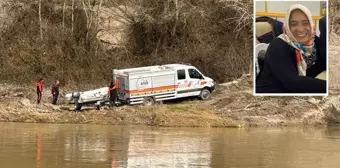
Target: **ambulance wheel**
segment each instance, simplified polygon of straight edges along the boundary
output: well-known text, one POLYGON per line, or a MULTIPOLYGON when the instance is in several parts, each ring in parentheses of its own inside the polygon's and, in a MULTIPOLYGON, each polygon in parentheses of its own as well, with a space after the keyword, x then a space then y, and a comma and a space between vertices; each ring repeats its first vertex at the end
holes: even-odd
POLYGON ((200 96, 199 94, 200 99, 205 100, 207 100, 211 98, 211 93, 209 89, 205 88, 204 87, 201 91, 200 96))
POLYGON ((155 99, 154 101, 153 97, 144 97, 143 104, 144 106, 148 106, 156 104, 155 103, 155 99))

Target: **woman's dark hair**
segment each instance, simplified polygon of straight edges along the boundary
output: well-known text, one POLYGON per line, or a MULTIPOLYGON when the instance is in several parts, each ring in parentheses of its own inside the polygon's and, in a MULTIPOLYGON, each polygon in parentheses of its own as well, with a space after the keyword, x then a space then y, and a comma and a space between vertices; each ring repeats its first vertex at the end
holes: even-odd
POLYGON ((40 78, 38 82, 41 82, 43 79, 44 78, 40 78))
POLYGON ((111 89, 114 85, 114 82, 112 81, 111 80, 109 88, 110 87, 111 89))

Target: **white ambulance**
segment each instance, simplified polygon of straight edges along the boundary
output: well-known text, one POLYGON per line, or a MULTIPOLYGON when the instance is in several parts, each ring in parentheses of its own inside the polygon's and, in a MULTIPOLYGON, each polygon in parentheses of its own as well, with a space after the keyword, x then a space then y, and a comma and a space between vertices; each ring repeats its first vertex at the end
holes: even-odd
POLYGON ((215 88, 215 82, 210 78, 205 76, 196 68, 194 66, 182 64, 168 64, 162 65, 144 67, 125 69, 113 70, 113 79, 119 80, 117 89, 118 95, 118 101, 128 104, 138 104, 151 105, 159 101, 167 100, 186 97, 197 96, 203 100, 209 99, 215 88))

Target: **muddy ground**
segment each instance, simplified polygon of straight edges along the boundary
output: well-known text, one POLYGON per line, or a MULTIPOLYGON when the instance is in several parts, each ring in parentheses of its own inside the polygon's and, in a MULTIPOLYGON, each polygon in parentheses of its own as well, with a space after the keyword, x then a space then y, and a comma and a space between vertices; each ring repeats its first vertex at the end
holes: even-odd
MULTIPOLYGON (((196 99, 188 99, 157 105, 150 107, 138 106, 122 106, 109 109, 105 108, 98 110, 94 108, 86 108, 80 112, 73 111, 73 106, 64 102, 62 97, 59 106, 51 105, 51 97, 49 88, 44 89, 42 104, 37 105, 35 102, 36 96, 34 87, 30 86, 15 86, 11 84, 0 84, 0 121, 5 122, 55 123, 66 123, 128 125, 143 125, 162 126, 181 127, 185 126, 194 127, 235 127, 258 126, 289 126, 296 125, 313 126, 317 125, 322 126, 340 124, 340 82, 339 78, 340 64, 340 46, 335 44, 340 38, 336 38, 330 38, 329 53, 329 95, 325 97, 257 97, 253 96, 253 80, 251 74, 245 75, 238 79, 231 82, 219 85, 213 95, 211 100, 203 101, 196 99)), ((61 88, 62 92, 68 93, 71 90, 61 88)))

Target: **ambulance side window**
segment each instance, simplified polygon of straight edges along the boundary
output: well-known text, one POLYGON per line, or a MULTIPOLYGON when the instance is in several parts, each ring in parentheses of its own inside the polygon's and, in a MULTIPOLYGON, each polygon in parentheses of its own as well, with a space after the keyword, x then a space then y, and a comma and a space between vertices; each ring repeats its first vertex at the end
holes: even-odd
POLYGON ((185 72, 185 70, 177 70, 177 74, 178 80, 186 79, 185 72))
POLYGON ((201 79, 201 74, 197 71, 194 69, 188 69, 190 78, 197 79, 201 79))

